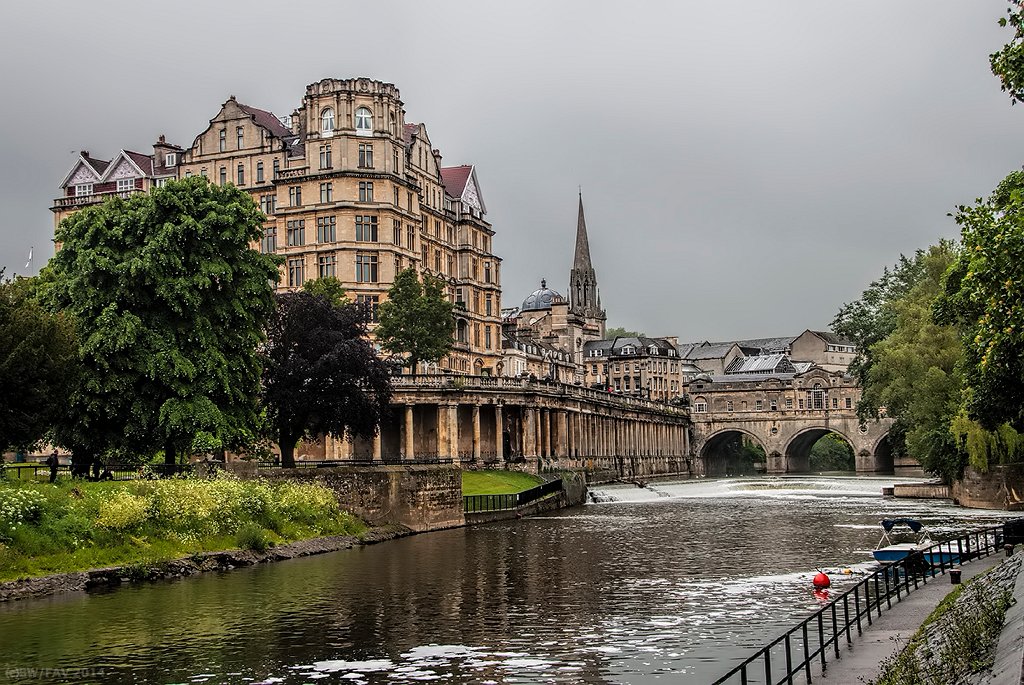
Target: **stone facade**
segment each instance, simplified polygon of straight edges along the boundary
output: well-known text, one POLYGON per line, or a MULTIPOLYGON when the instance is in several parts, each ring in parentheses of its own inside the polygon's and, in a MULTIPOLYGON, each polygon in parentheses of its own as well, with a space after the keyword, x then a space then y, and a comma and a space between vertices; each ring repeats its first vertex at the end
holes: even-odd
POLYGON ((612 392, 643 397, 658 401, 669 401, 681 397, 683 389, 683 365, 678 356, 676 338, 651 338, 642 337, 618 337, 611 340, 589 341, 584 344, 583 355, 584 372, 587 386, 601 388, 612 392))
POLYGON ((186 150, 169 145, 161 138, 150 157, 125 151, 109 163, 83 154, 61 185, 65 195, 54 202, 55 222, 88 204, 101 201, 131 180, 134 185, 126 192, 145 191, 169 178, 202 175, 219 184, 231 183, 249 192, 267 217, 262 240, 252 247, 284 257, 280 288, 296 289, 306 280, 328 276, 339 278, 350 298, 376 306, 384 300, 396 274, 407 267, 445 280, 451 300, 458 304, 456 341, 453 352, 430 370, 480 374, 495 373, 501 354, 501 317, 500 260, 492 250, 493 234, 474 166, 443 167, 440 152, 432 146, 425 125, 408 123, 398 89, 391 84, 365 78, 321 80, 308 86, 301 103, 285 122, 269 111, 246 105, 231 96, 186 150))

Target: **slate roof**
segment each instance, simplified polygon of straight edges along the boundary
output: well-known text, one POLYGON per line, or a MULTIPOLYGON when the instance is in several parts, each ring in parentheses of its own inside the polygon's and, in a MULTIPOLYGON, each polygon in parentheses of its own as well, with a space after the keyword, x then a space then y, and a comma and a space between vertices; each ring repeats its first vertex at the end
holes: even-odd
POLYGON ((834 333, 826 331, 813 331, 809 331, 824 340, 826 343, 834 345, 855 346, 856 344, 852 341, 846 338, 839 336, 834 333))
POLYGON ((106 161, 91 157, 87 153, 83 153, 82 158, 100 177, 110 164, 109 160, 106 161))
POLYGON ((710 376, 712 383, 758 382, 762 382, 769 378, 773 378, 783 380, 791 380, 798 374, 792 373, 755 374, 750 373, 746 374, 739 374, 717 375, 710 376))
POLYGON ((731 342, 727 343, 714 343, 706 342, 692 344, 685 358, 691 360, 718 359, 724 357, 735 344, 731 342))
POLYGON ((279 138, 286 138, 294 135, 273 113, 250 106, 239 103, 237 103, 238 107, 250 115, 257 124, 268 130, 275 136, 279 138))
POLYGON ((675 349, 671 343, 665 339, 651 338, 642 335, 641 337, 618 337, 611 339, 587 341, 583 348, 585 357, 590 356, 586 354, 593 350, 601 350, 605 353, 601 356, 624 356, 621 351, 624 347, 632 345, 637 348, 637 354, 649 354, 648 349, 652 346, 659 348, 659 354, 675 349))
POLYGON ((151 155, 147 155, 131 151, 123 150, 124 154, 132 160, 142 171, 145 176, 153 176, 153 159, 151 155))
POLYGON ((412 124, 406 123, 403 127, 403 140, 407 145, 411 144, 417 133, 419 128, 419 124, 412 124))

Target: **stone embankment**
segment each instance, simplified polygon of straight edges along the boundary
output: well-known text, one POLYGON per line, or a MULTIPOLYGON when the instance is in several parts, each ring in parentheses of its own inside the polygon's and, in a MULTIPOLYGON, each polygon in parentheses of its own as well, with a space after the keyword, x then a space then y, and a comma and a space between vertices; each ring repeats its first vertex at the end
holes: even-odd
POLYGON ((165 561, 104 568, 17 580, 0 583, 0 602, 108 587, 135 582, 181 578, 213 571, 226 571, 241 567, 343 550, 362 544, 373 544, 411 534, 411 529, 398 525, 373 528, 361 538, 349 536, 333 536, 303 540, 273 547, 261 552, 239 549, 199 553, 183 558, 165 561))

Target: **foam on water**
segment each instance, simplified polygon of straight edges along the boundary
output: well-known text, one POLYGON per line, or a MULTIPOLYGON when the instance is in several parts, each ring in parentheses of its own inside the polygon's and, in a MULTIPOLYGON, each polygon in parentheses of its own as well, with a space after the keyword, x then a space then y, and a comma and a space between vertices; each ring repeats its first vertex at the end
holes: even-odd
MULTIPOLYGON (((880 498, 882 487, 891 487, 896 479, 892 477, 862 476, 768 476, 655 482, 642 487, 630 484, 616 484, 597 486, 591 490, 591 504, 648 502, 660 499, 698 498, 767 497, 786 499, 809 499, 843 497, 869 497, 880 498)), ((924 479, 900 478, 900 482, 925 482, 924 479)))

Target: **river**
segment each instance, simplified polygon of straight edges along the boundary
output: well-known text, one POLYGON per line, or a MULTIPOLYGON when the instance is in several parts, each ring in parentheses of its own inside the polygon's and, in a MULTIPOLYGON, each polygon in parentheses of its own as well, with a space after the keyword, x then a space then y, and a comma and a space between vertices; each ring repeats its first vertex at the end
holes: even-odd
POLYGON ((605 501, 546 516, 426 534, 352 550, 175 581, 130 586, 104 593, 78 594, 0 604, 0 678, 10 682, 187 683, 623 683, 704 683, 718 676, 793 621, 820 606, 811 591, 811 578, 818 568, 831 572, 833 587, 840 590, 871 565, 870 552, 879 538, 878 520, 889 515, 914 515, 939 534, 1007 519, 1005 513, 962 509, 949 503, 882 499, 879 490, 893 478, 804 476, 743 478, 598 487, 594 494, 605 501))

